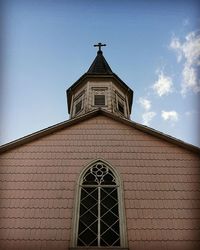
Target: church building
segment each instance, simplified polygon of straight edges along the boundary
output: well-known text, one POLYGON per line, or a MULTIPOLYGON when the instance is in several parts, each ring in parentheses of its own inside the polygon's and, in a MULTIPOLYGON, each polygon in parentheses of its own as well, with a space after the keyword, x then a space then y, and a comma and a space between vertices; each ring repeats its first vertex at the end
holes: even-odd
POLYGON ((106 45, 99 43, 96 57, 86 73, 81 76, 66 92, 67 96, 68 110, 70 116, 68 120, 4 145, 0 147, 0 250, 101 250, 191 250, 200 249, 200 149, 177 139, 135 122, 130 119, 133 100, 133 90, 114 73, 104 57, 101 47, 106 45))

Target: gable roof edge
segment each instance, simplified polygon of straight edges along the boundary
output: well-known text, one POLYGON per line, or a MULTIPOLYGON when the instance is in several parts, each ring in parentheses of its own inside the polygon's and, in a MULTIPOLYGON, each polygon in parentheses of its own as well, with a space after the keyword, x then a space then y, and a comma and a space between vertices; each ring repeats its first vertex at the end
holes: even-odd
POLYGON ((0 153, 4 152, 35 140, 39 138, 50 134, 58 131, 67 127, 69 127, 80 122, 96 116, 101 114, 128 125, 148 134, 152 135, 169 142, 196 153, 200 153, 200 148, 191 144, 185 142, 181 140, 168 135, 154 129, 146 126, 127 119, 125 118, 119 117, 111 113, 100 108, 97 109, 92 111, 88 113, 78 117, 71 119, 65 121, 49 127, 33 133, 29 135, 25 136, 21 138, 5 144, 1 146, 0 147, 0 153))
POLYGON ((95 110, 91 112, 78 117, 67 120, 38 131, 25 136, 13 141, 7 143, 0 146, 0 154, 4 152, 22 145, 33 141, 40 138, 41 137, 45 136, 58 131, 67 127, 71 126, 87 119, 96 115, 98 110, 95 110))
POLYGON ((148 134, 153 135, 159 138, 172 143, 188 150, 198 153, 200 153, 200 148, 191 144, 185 142, 181 140, 167 134, 163 133, 159 131, 149 127, 127 119, 123 117, 118 117, 113 115, 113 114, 106 111, 102 111, 106 113, 106 115, 127 125, 131 126, 139 130, 148 134))

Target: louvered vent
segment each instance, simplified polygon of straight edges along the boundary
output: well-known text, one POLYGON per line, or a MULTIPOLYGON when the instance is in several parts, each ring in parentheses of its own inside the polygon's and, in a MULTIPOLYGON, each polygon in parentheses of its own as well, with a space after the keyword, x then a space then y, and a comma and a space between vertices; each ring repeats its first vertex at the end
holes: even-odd
POLYGON ((124 105, 119 102, 118 103, 118 109, 120 112, 120 113, 124 114, 124 105))
POLYGON ((104 106, 105 104, 105 95, 95 95, 94 98, 94 105, 100 106, 104 106))
POLYGON ((80 100, 75 106, 75 114, 76 114, 81 111, 82 107, 82 100, 80 100))

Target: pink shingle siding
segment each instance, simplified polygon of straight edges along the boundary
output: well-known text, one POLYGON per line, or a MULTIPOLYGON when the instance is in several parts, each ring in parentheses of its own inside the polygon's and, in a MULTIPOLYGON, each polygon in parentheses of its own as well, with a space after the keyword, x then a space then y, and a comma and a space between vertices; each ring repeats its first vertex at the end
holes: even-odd
POLYGON ((0 249, 30 249, 39 250, 50 249, 65 250, 69 248, 71 236, 72 220, 76 183, 82 169, 93 160, 100 158, 105 160, 113 166, 119 173, 123 182, 124 199, 127 225, 128 248, 133 250, 152 249, 184 250, 188 249, 200 249, 200 196, 199 173, 200 158, 197 154, 173 144, 104 116, 97 116, 41 138, 3 153, 0 156, 0 249))

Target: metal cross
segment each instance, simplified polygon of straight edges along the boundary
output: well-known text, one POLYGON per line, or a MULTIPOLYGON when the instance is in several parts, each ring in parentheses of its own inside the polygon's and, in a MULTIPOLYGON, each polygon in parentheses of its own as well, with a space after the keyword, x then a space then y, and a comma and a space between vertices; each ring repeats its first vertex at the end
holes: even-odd
POLYGON ((99 51, 101 51, 101 47, 106 46, 106 44, 99 43, 93 46, 95 47, 99 47, 99 51))

